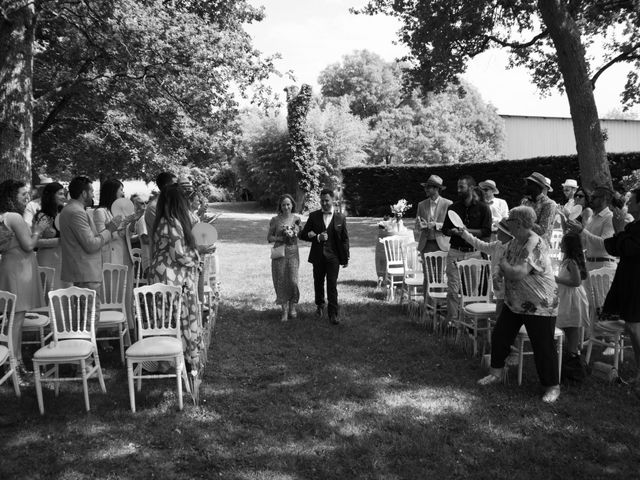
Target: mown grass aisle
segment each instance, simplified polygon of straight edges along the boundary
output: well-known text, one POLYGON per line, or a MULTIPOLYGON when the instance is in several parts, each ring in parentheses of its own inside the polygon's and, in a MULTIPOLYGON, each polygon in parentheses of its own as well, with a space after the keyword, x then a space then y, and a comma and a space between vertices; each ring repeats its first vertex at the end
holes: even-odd
POLYGON ((474 383, 480 375, 478 359, 472 359, 408 321, 397 305, 385 303, 383 292, 376 290, 373 251, 376 234, 374 219, 350 219, 352 258, 349 268, 340 272, 339 287, 343 324, 336 326, 314 319, 311 267, 306 261, 308 247, 301 248, 301 318, 281 324, 272 286, 266 232, 270 215, 239 211, 240 206, 229 206, 218 222, 223 298, 201 395, 202 404, 197 408, 185 396, 185 410, 178 413, 173 382, 147 382, 138 398, 138 413, 130 414, 125 374, 115 355, 105 356, 108 395, 101 395, 94 381, 91 387, 91 414, 84 413, 80 388, 68 387, 58 399, 45 392, 46 417, 39 417, 33 387, 23 390, 23 401, 16 401, 11 388, 0 387, 0 411, 15 413, 18 423, 0 430, 0 478, 114 478, 156 478, 291 479, 564 478, 637 478, 640 465, 639 401, 625 389, 589 379, 584 386, 564 388, 558 404, 549 407, 540 401, 537 379, 531 360, 526 364, 524 384, 481 388, 474 383))

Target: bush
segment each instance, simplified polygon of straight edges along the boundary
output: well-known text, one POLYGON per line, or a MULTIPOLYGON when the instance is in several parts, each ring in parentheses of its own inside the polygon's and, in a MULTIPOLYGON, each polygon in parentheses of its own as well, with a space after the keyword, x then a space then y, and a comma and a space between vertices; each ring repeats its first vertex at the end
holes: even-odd
MULTIPOLYGON (((425 198, 421 184, 433 173, 442 177, 447 188, 442 195, 455 200, 457 180, 461 175, 471 175, 477 182, 487 179, 494 179, 500 191, 499 196, 505 199, 511 207, 519 204, 523 194, 523 178, 536 170, 551 179, 554 190, 550 197, 563 203, 561 184, 567 178, 580 179, 577 156, 540 157, 523 160, 507 160, 471 164, 435 165, 410 165, 350 167, 342 169, 344 198, 347 210, 353 216, 381 216, 388 214, 389 206, 404 197, 413 207, 406 216, 415 216, 417 204, 425 198)), ((608 155, 611 174, 616 188, 622 188, 622 178, 640 167, 640 152, 633 153, 613 153, 608 155)))

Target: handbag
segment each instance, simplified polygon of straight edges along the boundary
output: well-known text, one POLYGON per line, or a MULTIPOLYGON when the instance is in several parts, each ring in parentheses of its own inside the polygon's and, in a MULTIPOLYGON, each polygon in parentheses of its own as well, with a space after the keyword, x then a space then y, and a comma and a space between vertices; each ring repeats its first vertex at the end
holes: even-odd
POLYGON ((271 248, 270 247, 271 255, 271 259, 277 259, 285 257, 285 245, 281 245, 279 246, 275 246, 271 248))

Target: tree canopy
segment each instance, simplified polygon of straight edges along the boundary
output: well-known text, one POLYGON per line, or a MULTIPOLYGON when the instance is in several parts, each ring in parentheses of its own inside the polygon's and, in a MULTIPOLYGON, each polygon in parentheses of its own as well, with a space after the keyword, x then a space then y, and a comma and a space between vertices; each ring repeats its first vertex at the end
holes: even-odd
MULTIPOLYGON (((560 88, 565 90, 569 101, 584 184, 588 185, 595 180, 611 182, 593 93, 593 89, 600 75, 613 64, 621 62, 634 62, 636 67, 640 66, 640 3, 636 0, 538 0, 534 2, 519 0, 486 0, 470 2, 463 0, 436 0, 414 1, 370 0, 367 6, 358 13, 384 13, 398 17, 402 22, 399 38, 410 47, 410 59, 413 63, 410 72, 411 81, 429 90, 440 90, 464 71, 469 59, 497 45, 510 51, 512 65, 523 65, 531 71, 532 79, 541 90, 560 88), (596 42, 603 45, 604 57, 594 58, 588 54, 588 48, 596 42)), ((638 68, 630 71, 622 97, 628 106, 640 102, 638 68)))

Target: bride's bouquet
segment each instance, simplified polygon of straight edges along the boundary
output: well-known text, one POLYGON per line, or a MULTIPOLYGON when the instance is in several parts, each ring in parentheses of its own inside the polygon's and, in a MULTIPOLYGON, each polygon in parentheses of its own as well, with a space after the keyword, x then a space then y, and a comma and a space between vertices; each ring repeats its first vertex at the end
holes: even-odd
POLYGON ((283 225, 283 231, 286 243, 291 243, 292 241, 297 235, 301 229, 301 222, 299 218, 291 225, 283 225))

